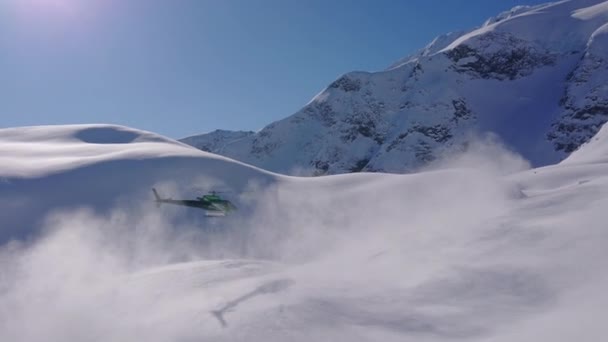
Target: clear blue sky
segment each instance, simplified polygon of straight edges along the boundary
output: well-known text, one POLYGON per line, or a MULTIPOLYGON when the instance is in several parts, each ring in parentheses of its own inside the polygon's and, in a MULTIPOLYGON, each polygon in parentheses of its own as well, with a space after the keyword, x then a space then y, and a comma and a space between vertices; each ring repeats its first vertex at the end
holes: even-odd
POLYGON ((533 4, 545 1, 516 0, 194 0, 0 0, 0 127, 48 124, 81 123, 116 123, 153 131, 175 138, 220 128, 256 130, 273 121, 294 113, 340 74, 355 70, 375 71, 383 69, 396 60, 422 47, 439 34, 479 26, 486 18, 519 4, 533 4))

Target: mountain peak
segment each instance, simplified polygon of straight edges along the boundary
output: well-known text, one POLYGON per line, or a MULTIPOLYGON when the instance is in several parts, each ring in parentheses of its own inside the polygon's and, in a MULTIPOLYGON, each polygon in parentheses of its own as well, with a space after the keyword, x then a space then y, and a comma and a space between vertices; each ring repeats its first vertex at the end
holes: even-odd
MULTIPOLYGON (((598 132, 602 124, 608 120, 608 91, 605 85, 608 67, 605 39, 608 20, 608 1, 582 0, 578 1, 563 1, 534 6, 519 6, 489 19, 481 27, 465 32, 450 33, 438 37, 418 52, 394 63, 389 69, 379 72, 352 72, 342 75, 303 108, 291 116, 270 124, 258 132, 239 135, 237 139, 217 139, 218 145, 207 145, 206 149, 277 172, 316 175, 366 171, 405 172, 414 170, 440 157, 448 151, 466 149, 473 137, 491 134, 538 166, 553 163, 563 159, 598 132)), ((214 139, 214 133, 202 139, 214 139)))

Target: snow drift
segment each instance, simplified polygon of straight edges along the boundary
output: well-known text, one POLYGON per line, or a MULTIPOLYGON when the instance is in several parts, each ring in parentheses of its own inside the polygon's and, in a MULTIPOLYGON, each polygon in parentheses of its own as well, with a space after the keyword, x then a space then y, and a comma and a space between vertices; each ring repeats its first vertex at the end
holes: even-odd
POLYGON ((257 340, 274 341, 346 340, 353 341, 480 341, 599 340, 604 333, 606 275, 604 271, 608 242, 605 226, 608 188, 608 170, 601 136, 560 164, 521 171, 522 160, 496 146, 489 161, 485 150, 451 159, 438 169, 410 175, 358 174, 313 178, 297 178, 278 175, 191 148, 148 132, 118 126, 94 125, 1 129, 0 197, 3 246, 0 251, 0 339, 10 341, 53 341, 112 340, 187 341, 200 340, 229 341, 257 340), (177 198, 188 198, 214 187, 228 187, 239 209, 238 215, 207 219, 197 210, 179 207, 154 207, 150 187, 177 198))

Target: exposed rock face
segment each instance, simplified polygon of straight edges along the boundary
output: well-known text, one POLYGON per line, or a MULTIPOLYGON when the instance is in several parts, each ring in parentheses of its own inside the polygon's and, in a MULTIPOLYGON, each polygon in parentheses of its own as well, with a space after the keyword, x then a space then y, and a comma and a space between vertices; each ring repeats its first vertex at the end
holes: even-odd
POLYGON ((271 124, 255 134, 248 132, 235 138, 207 138, 201 148, 277 172, 296 174, 317 175, 365 171, 404 172, 414 170, 437 158, 447 150, 464 148, 474 136, 491 132, 536 165, 552 163, 564 158, 595 134, 608 117, 608 3, 597 0, 574 0, 531 7, 520 6, 490 19, 481 27, 472 31, 447 34, 437 38, 422 50, 397 62, 389 69, 379 72, 351 72, 337 79, 300 111, 284 119, 271 124))
POLYGON ((571 153, 597 133, 601 127, 608 119, 608 23, 594 32, 590 39, 586 49, 578 66, 569 74, 565 91, 560 103, 564 110, 561 116, 553 125, 547 136, 553 143, 556 149, 567 153, 571 153))
POLYGON ((454 63, 453 69, 459 72, 464 72, 474 77, 487 79, 512 80, 531 75, 538 67, 554 65, 556 57, 548 50, 537 44, 520 39, 508 33, 497 33, 492 32, 477 37, 477 48, 473 48, 468 44, 462 43, 446 53, 454 63))

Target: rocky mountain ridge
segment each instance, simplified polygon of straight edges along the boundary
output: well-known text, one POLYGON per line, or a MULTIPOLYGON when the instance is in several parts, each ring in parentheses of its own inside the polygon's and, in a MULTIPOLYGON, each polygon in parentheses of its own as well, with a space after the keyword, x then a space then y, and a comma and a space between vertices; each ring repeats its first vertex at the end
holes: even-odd
POLYGON ((561 160, 594 135, 608 117, 608 2, 595 0, 573 0, 528 7, 520 6, 489 19, 479 28, 466 32, 448 34, 438 37, 425 48, 379 72, 351 72, 340 77, 293 115, 272 123, 255 133, 213 133, 183 140, 189 144, 276 172, 291 174, 318 175, 365 171, 374 172, 406 172, 414 170, 438 158, 447 151, 466 149, 469 143, 478 136, 492 134, 536 165, 544 165, 561 160), (217 141, 197 146, 193 141, 217 141))

